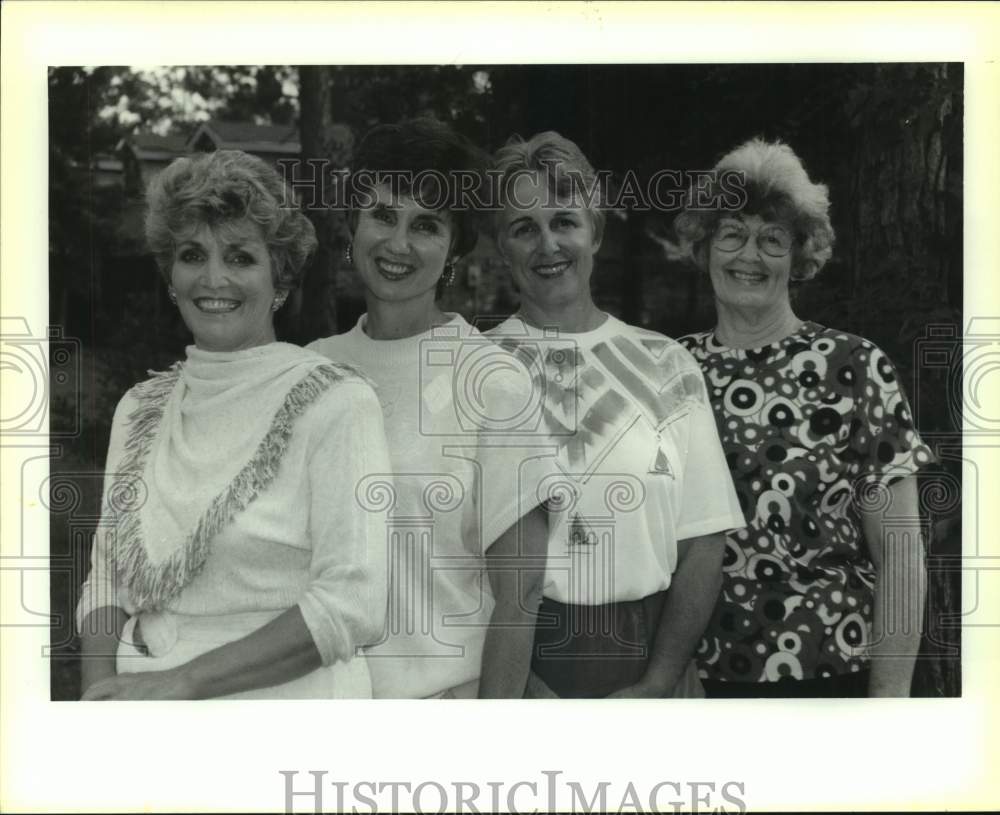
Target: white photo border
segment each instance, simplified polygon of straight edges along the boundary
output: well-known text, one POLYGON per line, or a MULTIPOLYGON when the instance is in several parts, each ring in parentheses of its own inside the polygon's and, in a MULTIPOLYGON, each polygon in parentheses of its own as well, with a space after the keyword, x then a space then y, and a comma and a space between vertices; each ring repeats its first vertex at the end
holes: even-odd
MULTIPOLYGON (((543 781, 543 769, 590 786, 598 780, 648 789, 660 782, 743 782, 745 803, 751 810, 970 809, 1000 804, 996 677, 1000 674, 1000 582, 988 574, 967 576, 965 598, 979 597, 975 614, 985 625, 964 631, 962 699, 927 700, 588 702, 238 702, 79 704, 49 702, 48 627, 0 627, 2 665, 0 807, 5 811, 284 811, 284 770, 298 771, 297 789, 307 785, 309 770, 326 771, 328 780, 359 781, 543 781)), ((1000 6, 959 3, 695 4, 623 3, 5 3, 2 12, 1 315, 47 326, 47 66, 85 64, 457 64, 605 62, 963 62, 965 67, 965 319, 1000 320, 1000 243, 996 235, 1000 204, 1000 6)), ((18 563, 26 539, 49 540, 45 512, 16 512, 24 497, 3 492, 1 597, 3 619, 10 619, 24 586, 18 563)), ((968 500, 965 529, 979 528, 978 556, 1000 557, 998 517, 985 492, 968 500)), ((976 452, 980 491, 994 483, 1000 442, 976 452)), ((18 484, 16 449, 1 449, 4 484, 18 484)), ((47 607, 47 585, 32 580, 32 609, 47 607)), ((1000 388, 994 380, 982 394, 1000 408, 1000 388)))

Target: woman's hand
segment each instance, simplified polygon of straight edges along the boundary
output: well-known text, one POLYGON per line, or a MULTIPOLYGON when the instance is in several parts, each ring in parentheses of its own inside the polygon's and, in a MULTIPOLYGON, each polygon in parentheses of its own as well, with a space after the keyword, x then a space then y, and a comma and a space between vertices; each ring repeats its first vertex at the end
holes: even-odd
POLYGON ((124 673, 93 682, 80 699, 84 701, 144 700, 193 699, 192 689, 181 672, 172 670, 135 673, 124 673))

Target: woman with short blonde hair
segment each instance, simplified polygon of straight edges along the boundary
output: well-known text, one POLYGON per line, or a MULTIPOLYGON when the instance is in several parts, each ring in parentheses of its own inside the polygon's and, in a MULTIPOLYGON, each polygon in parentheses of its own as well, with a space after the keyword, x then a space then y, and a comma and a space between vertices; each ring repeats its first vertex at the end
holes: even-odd
POLYGON ((388 479, 389 463, 378 401, 369 383, 354 370, 275 339, 273 317, 299 279, 316 242, 312 227, 273 168, 258 158, 233 150, 177 159, 151 182, 146 234, 174 303, 195 340, 180 363, 131 388, 118 405, 113 422, 106 467, 104 500, 87 579, 76 612, 82 643, 82 684, 84 700, 150 699, 371 697, 371 674, 357 650, 382 634, 387 586, 383 517, 360 508, 355 492, 372 474, 388 479))
POLYGON ((702 695, 691 657, 718 592, 724 531, 743 526, 698 366, 681 346, 664 336, 623 322, 597 308, 589 284, 604 228, 603 195, 598 175, 577 145, 555 132, 545 132, 525 141, 516 138, 496 152, 495 167, 501 170, 504 207, 494 222, 498 249, 508 263, 521 299, 519 312, 489 333, 500 345, 516 350, 540 379, 544 392, 543 423, 557 449, 560 474, 544 483, 551 500, 547 567, 538 624, 533 635, 531 695, 569 697, 677 697, 702 695))

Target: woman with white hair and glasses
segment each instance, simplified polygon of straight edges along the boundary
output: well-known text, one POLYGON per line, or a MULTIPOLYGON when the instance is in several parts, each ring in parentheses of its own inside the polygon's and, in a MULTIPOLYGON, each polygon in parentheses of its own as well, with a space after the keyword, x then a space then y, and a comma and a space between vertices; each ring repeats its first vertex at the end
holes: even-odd
POLYGON ((785 144, 751 140, 719 160, 716 172, 742 177, 743 203, 737 210, 685 210, 674 221, 682 253, 710 276, 718 312, 715 329, 681 338, 703 368, 726 455, 748 526, 727 536, 722 593, 697 653, 702 679, 708 696, 908 696, 917 647, 923 602, 923 551, 919 536, 916 473, 933 459, 916 430, 897 375, 887 356, 867 339, 801 319, 793 310, 789 286, 814 277, 832 255, 833 234, 826 186, 811 181, 798 156, 785 144), (893 518, 893 534, 885 535, 887 518, 893 518), (882 624, 892 614, 896 626, 882 624))

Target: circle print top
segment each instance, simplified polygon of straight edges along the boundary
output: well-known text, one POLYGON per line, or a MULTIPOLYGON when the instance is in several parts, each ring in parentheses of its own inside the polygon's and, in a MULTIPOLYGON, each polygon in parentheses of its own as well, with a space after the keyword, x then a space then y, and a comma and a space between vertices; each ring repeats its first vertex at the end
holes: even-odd
POLYGON ((696 654, 703 679, 750 682, 822 678, 861 670, 868 659, 864 646, 870 639, 875 571, 864 542, 856 499, 859 488, 872 483, 887 485, 930 464, 933 455, 914 429, 910 408, 889 358, 869 340, 808 322, 788 338, 758 349, 733 349, 719 344, 711 331, 680 339, 702 367, 720 435, 747 527, 727 536, 722 593, 696 654))

